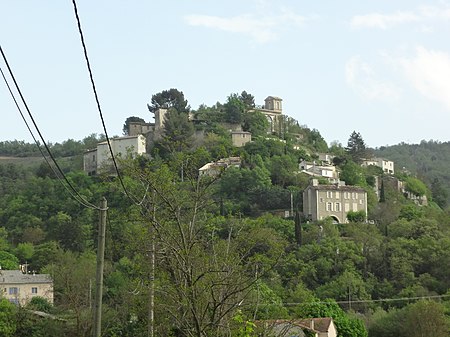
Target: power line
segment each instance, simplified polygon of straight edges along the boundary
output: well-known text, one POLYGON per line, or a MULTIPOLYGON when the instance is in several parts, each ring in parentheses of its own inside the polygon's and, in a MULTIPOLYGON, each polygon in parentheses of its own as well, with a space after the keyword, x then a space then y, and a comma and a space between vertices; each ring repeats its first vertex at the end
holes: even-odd
MULTIPOLYGON (((75 15, 76 19, 81 42, 88 71, 97 107, 107 142, 109 150, 113 163, 114 168, 118 176, 121 185, 125 193, 131 201, 139 205, 144 201, 136 202, 137 199, 129 193, 125 186, 121 175, 118 169, 118 166, 111 146, 110 139, 108 135, 101 107, 96 88, 91 68, 83 33, 81 25, 81 21, 79 17, 76 2, 75 0, 72 0, 75 15)), ((145 200, 145 194, 144 197, 145 200)))
POLYGON ((50 164, 41 147, 35 137, 28 123, 25 118, 7 80, 3 72, 0 67, 2 76, 5 82, 18 110, 39 150, 41 154, 54 173, 56 177, 71 195, 75 200, 84 206, 94 209, 100 209, 99 207, 94 205, 88 201, 82 196, 78 192, 73 186, 65 175, 51 152, 42 135, 27 104, 13 73, 5 54, 0 44, 0 51, 9 73, 15 85, 15 87, 20 96, 23 103, 34 126, 40 137, 40 138, 57 170, 55 171, 54 167, 50 164), (67 185, 62 182, 61 177, 63 178, 67 185))
POLYGON ((365 303, 386 302, 407 301, 411 300, 432 299, 445 298, 450 297, 450 294, 446 294, 442 295, 434 295, 424 296, 410 297, 392 298, 376 299, 358 300, 332 301, 334 302, 326 301, 304 302, 295 302, 281 303, 285 306, 311 305, 312 304, 333 304, 338 303, 336 304, 361 303, 365 303))

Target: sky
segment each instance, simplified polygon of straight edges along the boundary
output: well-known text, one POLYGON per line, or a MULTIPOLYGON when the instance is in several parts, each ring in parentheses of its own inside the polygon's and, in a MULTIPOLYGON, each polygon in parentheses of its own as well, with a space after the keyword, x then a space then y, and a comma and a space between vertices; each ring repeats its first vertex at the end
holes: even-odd
MULTIPOLYGON (((128 1, 122 0, 78 0, 77 5, 108 136, 120 136, 126 117, 136 116, 153 123, 153 115, 146 109, 152 95, 174 87, 183 92, 193 110, 201 104, 212 105, 218 102, 224 103, 230 94, 246 91, 254 96, 257 104, 263 105, 266 96, 277 96, 283 98, 283 113, 312 129, 317 129, 328 143, 337 141, 345 146, 352 131, 360 132, 367 146, 377 147, 402 143, 419 143, 423 140, 450 141, 450 1, 383 0, 371 1, 343 0, 308 1, 304 0, 231 0, 223 1, 201 0, 128 1)), ((87 72, 71 0, 43 1, 0 1, 0 42, 37 124, 46 141, 54 143, 69 139, 80 140, 89 135, 104 133, 87 72)), ((20 140, 33 141, 2 79, 0 83, 0 141, 20 140)), ((5 63, 0 59, 0 67, 6 72, 5 63)))

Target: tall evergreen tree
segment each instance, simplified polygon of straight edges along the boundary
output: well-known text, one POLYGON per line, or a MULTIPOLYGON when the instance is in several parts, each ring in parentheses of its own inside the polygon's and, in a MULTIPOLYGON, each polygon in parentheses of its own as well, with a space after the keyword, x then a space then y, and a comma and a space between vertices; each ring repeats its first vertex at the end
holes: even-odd
POLYGON ((368 157, 370 153, 366 147, 366 145, 360 133, 355 131, 353 131, 348 141, 347 147, 345 148, 347 152, 352 158, 354 162, 360 163, 363 159, 368 157))

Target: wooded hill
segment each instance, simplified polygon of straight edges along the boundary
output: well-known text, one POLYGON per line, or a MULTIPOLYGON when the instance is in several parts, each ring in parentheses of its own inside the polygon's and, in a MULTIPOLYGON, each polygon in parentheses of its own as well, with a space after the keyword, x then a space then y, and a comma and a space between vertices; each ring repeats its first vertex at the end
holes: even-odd
MULTIPOLYGON (((352 134, 346 148, 336 144, 329 148, 318 132, 286 118, 280 133, 256 135, 253 141, 240 148, 234 147, 220 124, 223 119, 239 120, 245 127, 259 129, 260 118, 252 120, 248 113, 253 104, 250 95, 229 95, 226 103, 202 107, 192 113, 203 113, 205 124, 196 125, 206 131, 204 143, 192 145, 190 132, 181 132, 168 123, 163 139, 152 148, 152 157, 120 160, 120 176, 90 176, 69 166, 65 168, 66 179, 78 190, 77 198, 67 192, 67 184, 44 164, 36 168, 0 164, 0 264, 5 270, 27 262, 29 270, 51 274, 54 280, 55 306, 36 299, 25 307, 17 307, 0 299, 0 336, 89 336, 92 330, 91 285, 95 277, 96 238, 99 213, 95 207, 104 196, 108 202, 102 336, 149 336, 153 326, 156 336, 268 336, 261 321, 313 317, 333 317, 340 336, 447 336, 450 307, 450 269, 443 267, 450 264, 450 212, 437 206, 428 187, 413 175, 401 174, 408 188, 430 196, 430 206, 418 206, 389 184, 385 186, 381 203, 373 192, 374 175, 385 176, 378 169, 360 167, 356 160, 367 150, 359 133, 352 134), (294 210, 301 210, 301 191, 309 184, 309 176, 297 172, 300 159, 314 160, 317 152, 333 152, 345 183, 365 188, 369 195, 369 219, 376 219, 374 224, 356 221, 345 224, 334 224, 329 220, 310 222, 277 216, 277 211, 290 208, 292 194, 294 210), (199 178, 198 168, 207 162, 230 156, 240 156, 243 166, 225 170, 220 176, 199 178), (36 318, 28 309, 46 311, 62 319, 36 318), (148 300, 154 294, 154 307, 148 300)), ((172 116, 187 128, 187 102, 180 91, 175 96, 155 94, 151 102, 169 108, 172 116)))
POLYGON ((431 140, 429 141, 423 141, 419 144, 409 144, 403 143, 396 145, 384 147, 374 150, 377 156, 389 158, 391 160, 395 161, 397 171, 405 170, 416 176, 427 184, 430 188, 432 192, 434 200, 440 205, 444 207, 450 203, 450 142, 439 142, 431 140))

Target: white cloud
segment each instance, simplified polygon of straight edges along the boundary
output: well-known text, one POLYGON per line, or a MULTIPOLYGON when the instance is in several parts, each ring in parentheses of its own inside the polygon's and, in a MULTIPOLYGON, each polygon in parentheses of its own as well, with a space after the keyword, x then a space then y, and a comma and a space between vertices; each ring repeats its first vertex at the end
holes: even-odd
POLYGON ((350 23, 353 28, 370 28, 387 29, 397 25, 418 22, 424 23, 436 20, 450 20, 450 8, 447 4, 440 7, 436 6, 423 6, 414 11, 400 11, 395 13, 389 14, 372 13, 363 15, 357 15, 352 18, 350 23))
POLYGON ((423 47, 417 47, 416 54, 413 58, 399 58, 398 62, 404 71, 406 77, 410 80, 413 87, 417 90, 424 96, 432 100, 442 103, 446 108, 450 110, 450 56, 448 53, 440 51, 428 50, 423 47))
POLYGON ((217 29, 229 32, 243 34, 248 36, 259 43, 265 43, 277 39, 277 28, 284 26, 297 26, 301 25, 306 21, 305 17, 298 15, 291 11, 286 9, 283 9, 280 15, 273 16, 257 17, 254 15, 242 15, 228 18, 208 15, 189 15, 184 18, 187 24, 194 26, 200 26, 217 29))
POLYGON ((390 100, 398 98, 400 95, 399 89, 391 83, 379 80, 373 68, 368 64, 362 61, 359 56, 354 56, 346 63, 345 70, 346 81, 349 86, 363 98, 369 100, 390 100))
POLYGON ((385 14, 373 13, 371 14, 354 16, 351 21, 351 26, 355 28, 359 28, 363 27, 368 28, 373 28, 386 29, 391 27, 395 25, 412 22, 420 20, 420 17, 413 13, 409 12, 398 12, 394 14, 385 14))

